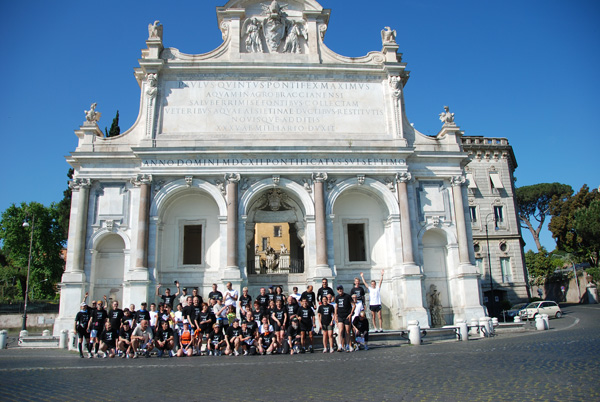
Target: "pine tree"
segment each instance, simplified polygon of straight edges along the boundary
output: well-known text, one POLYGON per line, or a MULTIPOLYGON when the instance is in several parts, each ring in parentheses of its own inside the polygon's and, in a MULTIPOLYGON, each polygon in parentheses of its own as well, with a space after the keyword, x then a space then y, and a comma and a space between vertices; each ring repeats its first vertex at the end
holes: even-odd
POLYGON ((109 132, 105 126, 105 133, 106 137, 112 137, 120 135, 119 118, 119 112, 117 109, 116 115, 112 122, 109 132))

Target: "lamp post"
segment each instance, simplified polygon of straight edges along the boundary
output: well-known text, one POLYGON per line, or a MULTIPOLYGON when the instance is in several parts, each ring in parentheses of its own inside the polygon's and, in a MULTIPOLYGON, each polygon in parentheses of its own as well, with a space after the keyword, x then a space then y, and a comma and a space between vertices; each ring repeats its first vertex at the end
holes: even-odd
MULTIPOLYGON (((24 298, 24 311, 22 323, 22 330, 26 330, 27 324, 27 313, 28 293, 30 274, 31 261, 32 253, 32 246, 33 236, 35 221, 35 215, 32 215, 32 222, 30 232, 30 244, 29 251, 27 272, 26 283, 26 288, 24 298)), ((28 227, 30 226, 28 222, 24 222, 22 226, 24 227, 28 227)))
POLYGON ((490 216, 494 216, 495 230, 499 229, 497 228, 497 222, 495 218, 495 214, 496 213, 492 212, 487 215, 485 219, 486 237, 487 254, 488 260, 489 272, 490 288, 491 300, 491 304, 489 313, 491 316, 495 309, 495 299, 493 285, 492 268, 490 252, 489 240, 489 236, 488 225, 490 216))

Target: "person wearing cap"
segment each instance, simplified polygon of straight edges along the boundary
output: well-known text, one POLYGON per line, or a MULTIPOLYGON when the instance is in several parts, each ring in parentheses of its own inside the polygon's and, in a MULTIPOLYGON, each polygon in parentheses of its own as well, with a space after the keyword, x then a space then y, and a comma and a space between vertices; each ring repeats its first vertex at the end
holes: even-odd
POLYGON ((221 355, 221 350, 225 344, 225 338, 218 322, 213 325, 213 330, 209 334, 208 339, 209 339, 207 343, 208 355, 215 355, 213 356, 221 355))
POLYGON ((186 356, 191 357, 193 354, 193 348, 192 333, 190 329, 190 325, 188 320, 184 318, 183 323, 183 329, 179 337, 179 349, 177 352, 177 356, 180 357, 186 356))
POLYGON ((84 357, 82 349, 84 339, 86 339, 86 345, 88 352, 88 357, 91 357, 91 350, 90 335, 88 331, 88 325, 90 317, 87 304, 83 301, 80 306, 80 311, 76 314, 75 321, 75 331, 78 335, 78 347, 81 359, 84 357))
MULTIPOLYGON (((145 356, 150 357, 149 353, 154 347, 153 333, 148 320, 142 320, 135 328, 132 334, 132 344, 134 350, 136 351, 139 349, 145 349, 145 356)), ((134 358, 136 358, 138 354, 134 354, 134 358)))
POLYGON ((227 355, 232 355, 238 356, 240 355, 239 351, 242 332, 240 325, 240 319, 235 318, 232 323, 227 330, 225 339, 227 345, 225 353, 227 355))
POLYGON ((346 294, 342 285, 338 285, 337 290, 338 294, 335 298, 336 305, 335 306, 335 316, 337 317, 338 335, 339 333, 338 342, 338 352, 345 350, 348 352, 354 351, 350 349, 350 343, 351 320, 355 305, 350 295, 346 294))
MULTIPOLYGON (((129 358, 134 356, 135 351, 132 344, 131 339, 133 330, 131 328, 131 324, 129 320, 124 320, 121 328, 119 332, 118 347, 122 354, 122 358, 129 358)), ((126 308, 127 312, 130 311, 126 308)))
POLYGON ((276 286, 272 285, 270 286, 269 287, 269 291, 267 295, 268 296, 269 304, 270 302, 271 301, 275 302, 275 287, 276 286))
POLYGON ((189 288, 185 287, 181 289, 182 292, 180 296, 179 297, 179 303, 183 305, 184 305, 188 304, 186 302, 188 296, 188 289, 189 288))

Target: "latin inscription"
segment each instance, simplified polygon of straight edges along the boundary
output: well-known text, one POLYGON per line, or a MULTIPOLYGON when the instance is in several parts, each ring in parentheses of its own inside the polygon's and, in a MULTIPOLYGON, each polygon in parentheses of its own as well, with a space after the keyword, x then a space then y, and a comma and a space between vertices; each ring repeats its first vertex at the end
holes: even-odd
POLYGON ((282 132, 309 133, 342 133, 381 134, 385 132, 385 119, 383 107, 382 87, 380 83, 351 83, 276 81, 167 81, 165 85, 163 104, 162 132, 167 133, 185 132, 216 133, 278 133, 282 132))
POLYGON ((211 159, 157 159, 145 160, 141 163, 143 167, 205 167, 252 166, 402 166, 406 164, 405 159, 387 158, 255 158, 215 158, 211 159))

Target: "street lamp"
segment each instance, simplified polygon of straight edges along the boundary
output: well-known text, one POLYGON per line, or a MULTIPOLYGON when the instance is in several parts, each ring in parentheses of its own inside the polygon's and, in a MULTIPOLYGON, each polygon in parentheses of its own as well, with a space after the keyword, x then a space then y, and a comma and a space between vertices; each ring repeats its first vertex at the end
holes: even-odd
POLYGON ((490 216, 494 216, 495 230, 498 230, 497 221, 495 217, 495 213, 492 212, 487 215, 485 219, 486 237, 487 252, 489 271, 490 288, 491 300, 491 307, 489 312, 490 316, 491 316, 495 309, 495 298, 493 288, 492 267, 490 253, 489 238, 488 225, 490 216))
MULTIPOLYGON (((32 222, 30 232, 30 243, 28 261, 27 273, 26 284, 26 288, 24 298, 24 311, 22 325, 22 330, 26 330, 27 324, 27 313, 28 291, 29 284, 32 250, 32 245, 34 228, 35 220, 35 215, 32 215, 32 222)), ((22 226, 25 227, 30 227, 29 223, 25 221, 22 226)))

